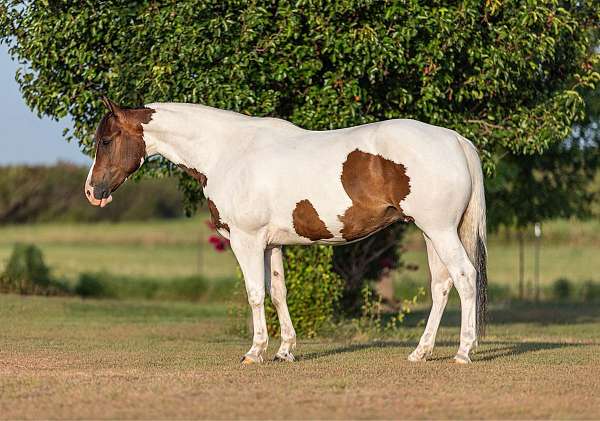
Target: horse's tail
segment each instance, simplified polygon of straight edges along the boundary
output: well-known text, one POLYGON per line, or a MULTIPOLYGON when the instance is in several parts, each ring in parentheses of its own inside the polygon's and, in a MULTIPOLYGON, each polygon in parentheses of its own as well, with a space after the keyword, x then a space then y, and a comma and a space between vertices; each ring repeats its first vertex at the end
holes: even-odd
POLYGON ((476 281, 476 328, 478 337, 482 337, 485 333, 487 298, 487 267, 486 224, 486 209, 483 176, 480 158, 474 145, 467 139, 459 135, 458 138, 466 158, 471 179, 471 194, 470 199, 459 226, 459 237, 471 261, 477 272, 476 281))

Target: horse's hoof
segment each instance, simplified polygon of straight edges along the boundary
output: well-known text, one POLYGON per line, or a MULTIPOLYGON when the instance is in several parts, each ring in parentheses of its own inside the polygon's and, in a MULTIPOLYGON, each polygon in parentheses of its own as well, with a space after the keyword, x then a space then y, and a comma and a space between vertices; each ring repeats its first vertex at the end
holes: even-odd
POLYGON ((263 362, 263 360, 261 356, 255 356, 251 354, 247 354, 242 357, 240 362, 243 365, 258 364, 263 362))
POLYGON ((413 362, 424 362, 428 359, 427 358, 431 356, 432 352, 430 351, 420 352, 416 349, 407 357, 408 361, 413 362))
POLYGON ((454 358, 454 362, 457 364, 470 364, 471 362, 470 358, 468 356, 461 354, 457 354, 454 358))
POLYGON ((292 353, 288 352, 286 353, 278 353, 274 356, 273 361, 278 362, 294 362, 295 358, 292 353))

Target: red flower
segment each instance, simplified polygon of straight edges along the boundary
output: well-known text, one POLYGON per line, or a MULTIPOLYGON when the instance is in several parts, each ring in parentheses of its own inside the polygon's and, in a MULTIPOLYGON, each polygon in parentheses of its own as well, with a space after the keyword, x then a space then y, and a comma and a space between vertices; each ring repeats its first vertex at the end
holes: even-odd
POLYGON ((220 252, 224 251, 228 248, 229 244, 229 240, 220 237, 216 235, 212 235, 208 238, 208 242, 214 247, 216 251, 220 252))
MULTIPOLYGON (((222 252, 229 248, 230 242, 226 239, 214 234, 209 236, 208 241, 218 252, 222 252)), ((212 231, 216 231, 216 227, 214 225, 211 221, 206 221, 206 224, 212 231)))

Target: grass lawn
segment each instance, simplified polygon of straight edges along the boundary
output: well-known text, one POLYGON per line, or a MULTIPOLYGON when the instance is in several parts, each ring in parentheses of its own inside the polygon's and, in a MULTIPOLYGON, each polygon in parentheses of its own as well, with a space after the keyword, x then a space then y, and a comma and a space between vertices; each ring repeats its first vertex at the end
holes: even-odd
MULTIPOLYGON (((114 274, 168 279, 174 277, 201 274, 208 278, 234 277, 236 273, 236 262, 231 252, 217 253, 206 240, 211 233, 204 222, 209 216, 202 212, 193 218, 164 221, 86 224, 43 224, 0 227, 0 272, 8 258, 16 242, 34 243, 41 247, 47 262, 57 276, 74 282, 81 272, 96 272, 105 271, 114 274)), ((544 238, 541 251, 541 283, 546 286, 562 276, 576 282, 591 280, 600 282, 600 222, 557 221, 544 225, 544 238)), ((489 236, 489 277, 491 283, 509 285, 516 290, 518 273, 518 247, 513 233, 502 232, 489 236)), ((409 280, 424 286, 429 280, 426 254, 420 232, 414 227, 409 230, 405 244, 407 251, 403 259, 418 266, 417 271, 403 271, 396 274, 396 281, 409 280)), ((533 277, 533 247, 529 238, 525 252, 526 281, 531 281, 533 277)))
MULTIPOLYGON (((423 329, 415 326, 426 314, 416 311, 400 334, 377 342, 351 341, 342 337, 299 341, 297 363, 267 363, 260 366, 242 366, 237 362, 251 341, 227 334, 228 321, 225 306, 175 303, 104 301, 0 295, 0 418, 234 418, 552 418, 599 418, 600 410, 600 309, 592 306, 523 306, 510 309, 494 308, 487 338, 473 357, 474 365, 461 366, 450 363, 458 342, 458 312, 452 308, 444 320, 433 361, 413 364, 405 360, 423 329)), ((273 356, 278 341, 272 340, 268 355, 273 356)))
POLYGON ((193 218, 139 222, 84 224, 58 224, 54 223, 8 226, 0 226, 0 271, 3 268, 16 242, 36 244, 42 249, 46 262, 53 269, 53 274, 74 283, 81 272, 108 272, 113 274, 167 279, 171 278, 201 274, 209 278, 218 278, 235 276, 236 262, 231 252, 217 253, 207 240, 212 233, 204 223, 209 218, 204 212, 193 218))

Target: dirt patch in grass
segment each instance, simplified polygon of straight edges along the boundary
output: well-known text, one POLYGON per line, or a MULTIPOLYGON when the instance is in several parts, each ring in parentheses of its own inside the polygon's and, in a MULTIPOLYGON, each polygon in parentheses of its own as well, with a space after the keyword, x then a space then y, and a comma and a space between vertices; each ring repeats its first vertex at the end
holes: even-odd
MULTIPOLYGON (((422 328, 408 327, 402 336, 378 342, 349 343, 343 340, 299 341, 298 362, 291 364, 270 362, 259 366, 240 366, 237 360, 249 345, 249 340, 226 335, 227 322, 223 311, 190 304, 143 304, 0 296, 0 418, 7 418, 334 418, 598 418, 600 411, 600 314, 589 309, 583 323, 545 324, 541 321, 506 320, 489 328, 490 335, 474 356, 475 363, 470 366, 457 366, 450 362, 457 346, 458 330, 455 326, 443 326, 433 361, 414 365, 405 360, 422 328)), ((279 343, 273 339, 268 354, 273 355, 279 343)))

